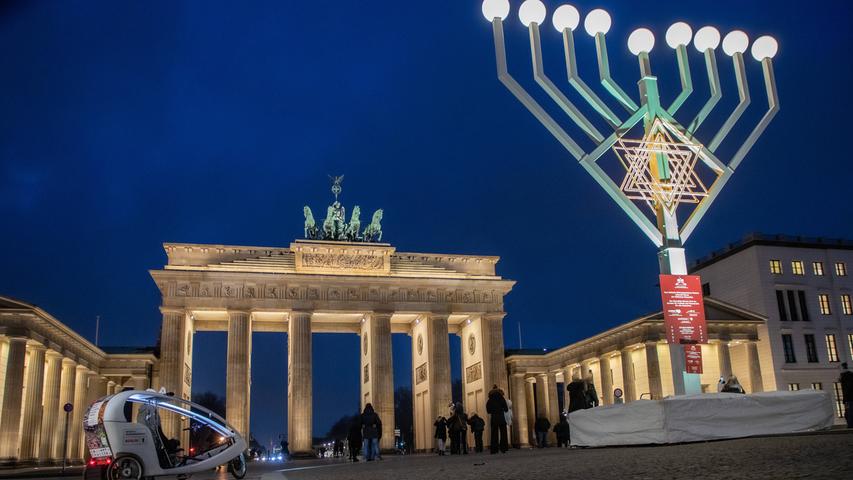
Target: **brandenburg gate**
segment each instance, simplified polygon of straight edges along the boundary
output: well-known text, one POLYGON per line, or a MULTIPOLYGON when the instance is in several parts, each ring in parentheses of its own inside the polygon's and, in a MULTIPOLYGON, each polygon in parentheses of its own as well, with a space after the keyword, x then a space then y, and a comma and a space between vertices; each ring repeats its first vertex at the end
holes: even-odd
MULTIPOLYGON (((456 334, 462 339, 463 394, 466 411, 485 413, 486 394, 495 383, 508 392, 502 326, 504 315, 503 298, 515 284, 495 274, 498 257, 397 252, 392 245, 373 241, 381 238, 381 209, 361 235, 356 206, 350 223, 343 222, 344 212, 336 197, 321 230, 315 226, 310 209, 305 207, 307 239, 294 241, 288 248, 170 243, 163 245, 169 259, 164 268, 150 272, 162 295, 160 384, 182 398, 191 398, 193 333, 203 331, 227 331, 226 419, 244 435, 249 435, 252 332, 287 332, 288 372, 288 441, 294 455, 312 451, 312 333, 343 333, 360 335, 361 406, 371 402, 383 421, 382 449, 394 448, 394 391, 391 334, 404 333, 411 336, 415 449, 427 450, 433 447, 433 421, 439 414, 447 415, 451 394, 449 335, 456 334)), ((163 428, 175 436, 184 426, 179 418, 171 418, 163 428)), ((334 194, 340 193, 340 181, 336 178, 334 194)))

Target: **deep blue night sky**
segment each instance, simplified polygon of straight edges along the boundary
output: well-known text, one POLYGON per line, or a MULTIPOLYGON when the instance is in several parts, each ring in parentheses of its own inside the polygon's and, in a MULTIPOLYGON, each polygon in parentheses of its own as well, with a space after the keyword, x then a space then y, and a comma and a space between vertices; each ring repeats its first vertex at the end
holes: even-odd
MULTIPOLYGON (((103 345, 152 345, 160 327, 159 294, 146 270, 164 265, 163 241, 284 246, 302 234, 302 206, 308 202, 316 212, 329 202, 327 174, 345 174, 343 202, 370 211, 385 208, 384 237, 401 251, 499 255, 498 272, 519 282, 506 301, 506 346, 518 347, 517 322, 523 323, 524 347, 564 345, 659 308, 655 248, 548 133, 496 80, 490 25, 481 17, 479 0, 433 2, 382 1, 4 2, 0 7, 0 205, 3 220, 1 293, 39 304, 81 334, 93 339, 95 315, 102 316, 103 345)), ((853 4, 847 1, 660 1, 652 8, 614 0, 605 3, 575 2, 583 14, 598 6, 610 10, 614 23, 608 38, 613 72, 627 92, 636 97, 637 63, 624 44, 630 30, 647 25, 658 35, 651 59, 667 104, 676 94, 675 57, 662 38, 667 26, 675 21, 743 29, 753 38, 767 33, 779 38, 780 52, 775 61, 782 109, 686 246, 692 260, 754 231, 851 238, 853 234, 847 130, 853 72, 849 58, 853 4)), ((349 335, 315 335, 315 435, 358 404, 357 338, 349 335)), ((263 443, 285 429, 286 345, 284 334, 255 334, 252 429, 263 443)), ((194 389, 224 392, 225 334, 197 335, 194 389)), ((510 66, 517 79, 558 117, 559 113, 531 80, 526 30, 518 22, 516 1, 505 25, 510 66)), ((730 154, 767 107, 758 63, 747 57, 754 102, 721 155, 730 154)), ((698 132, 706 142, 737 101, 731 62, 720 50, 718 56, 724 96, 714 115, 698 132)), ((560 37, 550 25, 550 15, 542 29, 547 72, 568 94, 560 37)), ((690 46, 695 91, 679 118, 689 120, 708 96, 702 57, 690 46)), ((598 90, 592 40, 582 30, 575 33, 582 74, 598 90)), ((399 334, 394 339, 396 384, 411 382, 409 339, 399 334)), ((574 128, 568 128, 586 148, 592 147, 574 128)))

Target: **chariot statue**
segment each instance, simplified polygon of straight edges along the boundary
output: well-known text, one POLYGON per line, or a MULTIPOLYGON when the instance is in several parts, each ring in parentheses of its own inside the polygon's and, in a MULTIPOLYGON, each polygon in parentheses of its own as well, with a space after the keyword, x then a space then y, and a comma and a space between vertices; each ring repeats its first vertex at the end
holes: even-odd
POLYGON ((382 236, 381 224, 380 223, 383 216, 383 209, 379 209, 374 212, 371 223, 365 228, 363 235, 364 241, 369 242, 381 242, 382 236))
POLYGON ((362 237, 360 234, 361 223, 360 222, 360 207, 356 205, 353 209, 351 218, 347 228, 346 236, 348 241, 359 241, 362 237))
POLYGON ((305 223, 304 224, 304 235, 306 239, 318 239, 318 232, 315 220, 312 212, 309 206, 305 205, 303 210, 304 210, 305 223))
POLYGON ((383 210, 379 209, 374 212, 371 223, 361 233, 360 206, 354 206, 349 223, 346 222, 346 208, 339 202, 338 198, 342 190, 341 186, 344 176, 328 176, 332 182, 331 190, 335 198, 334 202, 327 207, 327 213, 320 228, 317 224, 310 207, 306 205, 303 210, 305 219, 304 228, 305 239, 362 242, 377 242, 382 240, 381 222, 383 210))

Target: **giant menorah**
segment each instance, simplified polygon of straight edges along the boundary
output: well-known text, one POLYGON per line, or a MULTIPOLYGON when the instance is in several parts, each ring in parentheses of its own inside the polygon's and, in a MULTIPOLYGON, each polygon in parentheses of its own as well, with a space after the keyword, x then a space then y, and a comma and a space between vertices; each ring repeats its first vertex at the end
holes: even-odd
MULTIPOLYGON (((509 0, 485 0, 482 5, 483 14, 493 27, 498 78, 568 151, 657 247, 661 274, 687 275, 687 268, 683 245, 736 169, 779 110, 772 60, 778 49, 776 41, 770 36, 759 37, 752 43, 751 54, 761 64, 768 102, 768 110, 726 164, 714 154, 750 104, 750 97, 743 55, 749 46, 748 36, 737 29, 722 38, 722 50, 732 58, 740 101, 708 144, 698 140, 697 131, 722 97, 715 53, 721 39, 719 31, 711 26, 701 27, 694 36, 690 26, 682 22, 675 23, 666 31, 666 43, 675 50, 681 89, 668 108, 662 105, 656 77, 652 74, 649 54, 655 43, 654 34, 644 27, 633 31, 628 38, 628 48, 639 60, 639 106, 619 85, 610 74, 606 37, 611 25, 610 15, 602 9, 591 10, 584 20, 584 29, 594 39, 600 81, 604 89, 628 114, 624 121, 579 77, 573 32, 581 22, 578 10, 570 5, 561 5, 552 13, 552 25, 562 35, 568 82, 590 108, 603 118, 613 132, 605 136, 546 75, 544 70, 539 27, 546 18, 546 6, 539 0, 524 0, 518 11, 519 20, 529 31, 533 75, 536 82, 595 145, 589 152, 583 149, 508 72, 502 22, 510 13, 509 0), (704 57, 710 88, 710 97, 685 127, 674 117, 693 90, 687 47, 691 42, 704 57), (626 172, 619 185, 599 166, 599 160, 612 148, 626 172), (678 221, 678 206, 692 206, 692 210, 682 226, 678 221), (714 179, 710 182, 703 181, 696 168, 704 164, 714 179), (643 121, 642 138, 630 138, 631 131, 643 121), (645 204, 651 212, 648 216, 641 208, 645 204)), ((672 354, 674 372, 683 360, 681 352, 672 354)), ((684 384, 674 378, 676 393, 684 393, 684 384)))

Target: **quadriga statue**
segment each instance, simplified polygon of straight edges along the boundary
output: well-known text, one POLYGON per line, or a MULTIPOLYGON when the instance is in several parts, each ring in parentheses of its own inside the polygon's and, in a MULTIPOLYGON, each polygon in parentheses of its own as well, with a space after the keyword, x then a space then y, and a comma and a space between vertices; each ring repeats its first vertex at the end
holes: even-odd
POLYGON ((374 212, 371 223, 366 227, 363 233, 364 242, 381 242, 382 237, 381 222, 383 215, 383 209, 379 209, 374 212))

